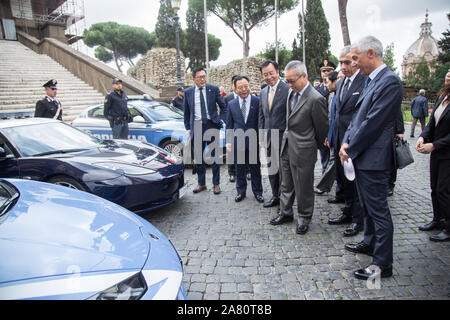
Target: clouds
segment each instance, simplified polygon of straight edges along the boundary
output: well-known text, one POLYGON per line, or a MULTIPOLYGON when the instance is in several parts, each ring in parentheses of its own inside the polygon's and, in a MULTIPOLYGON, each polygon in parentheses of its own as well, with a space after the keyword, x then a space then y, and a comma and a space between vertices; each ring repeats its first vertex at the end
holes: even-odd
MULTIPOLYGON (((418 0, 349 0, 347 10, 351 41, 355 41, 366 35, 371 34, 379 38, 385 46, 394 42, 395 60, 399 70, 404 54, 408 48, 419 36, 421 23, 425 21, 425 10, 429 9, 429 19, 433 24, 433 36, 438 39, 449 26, 446 13, 450 11, 448 0, 434 0, 426 3, 418 0)), ((159 0, 96 0, 85 1, 86 25, 101 22, 110 21, 142 27, 152 32, 156 23, 159 7, 159 0)), ((222 40, 221 54, 217 62, 212 62, 212 66, 225 64, 233 60, 242 58, 242 43, 234 33, 217 18, 211 14, 208 18, 208 32, 213 34, 222 40)), ((343 45, 338 12, 337 0, 322 0, 324 10, 330 25, 331 45, 330 50, 334 55, 338 55, 343 45)), ((287 48, 291 48, 293 40, 297 35, 299 29, 298 14, 301 10, 301 2, 298 7, 292 11, 284 14, 278 19, 278 39, 285 44, 287 48)), ((250 37, 250 55, 254 55, 260 52, 266 47, 266 43, 275 43, 274 24, 274 17, 265 26, 252 30, 250 37)), ((181 8, 179 13, 182 27, 186 27, 185 15, 187 8, 188 0, 182 0, 181 8)))

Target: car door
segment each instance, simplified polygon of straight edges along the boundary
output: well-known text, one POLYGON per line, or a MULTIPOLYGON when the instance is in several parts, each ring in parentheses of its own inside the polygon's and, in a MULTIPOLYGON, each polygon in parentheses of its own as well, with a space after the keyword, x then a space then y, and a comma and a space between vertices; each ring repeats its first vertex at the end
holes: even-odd
POLYGON ((0 178, 21 178, 19 165, 18 160, 16 156, 13 151, 13 147, 9 144, 4 136, 2 136, 0 132, 0 178))
POLYGON ((133 121, 129 123, 129 139, 138 140, 142 142, 154 143, 154 137, 153 130, 154 132, 152 121, 143 113, 136 107, 128 105, 129 111, 133 119, 133 121))

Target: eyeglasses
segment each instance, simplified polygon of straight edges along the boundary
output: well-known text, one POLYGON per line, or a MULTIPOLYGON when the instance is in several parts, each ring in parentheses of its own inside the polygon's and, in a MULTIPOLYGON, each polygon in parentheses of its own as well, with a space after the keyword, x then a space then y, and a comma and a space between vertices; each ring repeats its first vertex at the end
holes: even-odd
POLYGON ((286 82, 289 84, 294 84, 303 76, 299 76, 296 80, 292 80, 286 79, 286 82))
POLYGON ((206 79, 206 75, 204 76, 196 76, 195 79, 201 79, 199 80, 206 79))

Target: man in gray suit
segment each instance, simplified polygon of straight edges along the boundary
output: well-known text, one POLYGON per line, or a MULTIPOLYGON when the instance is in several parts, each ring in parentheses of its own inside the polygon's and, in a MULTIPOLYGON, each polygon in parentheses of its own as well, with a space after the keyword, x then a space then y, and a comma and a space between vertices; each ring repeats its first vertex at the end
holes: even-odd
POLYGON ((314 168, 317 158, 318 146, 323 144, 328 133, 329 125, 326 99, 308 82, 306 65, 302 62, 294 60, 288 63, 285 69, 286 81, 291 89, 287 98, 286 113, 286 129, 283 136, 281 151, 281 162, 282 178, 280 204, 280 213, 269 222, 274 225, 278 225, 287 222, 293 221, 293 204, 296 197, 298 206, 297 227, 296 232, 303 235, 308 231, 314 208, 314 168))
POLYGON ((284 82, 280 80, 279 67, 275 61, 267 60, 261 64, 260 71, 267 86, 262 89, 259 95, 260 99, 259 118, 259 129, 263 129, 265 139, 259 143, 261 147, 266 147, 267 158, 270 164, 268 168, 269 170, 269 179, 272 191, 272 198, 263 205, 265 207, 272 207, 279 204, 281 179, 280 168, 280 155, 282 138, 286 127, 286 103, 289 92, 289 86, 284 82), (272 138, 272 134, 278 133, 278 139, 272 138))

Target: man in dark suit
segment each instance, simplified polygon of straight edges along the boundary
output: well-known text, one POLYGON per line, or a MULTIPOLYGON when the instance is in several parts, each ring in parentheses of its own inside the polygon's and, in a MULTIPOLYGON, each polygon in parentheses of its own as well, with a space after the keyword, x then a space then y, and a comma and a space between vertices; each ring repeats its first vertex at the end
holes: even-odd
POLYGON ((424 130, 426 123, 426 117, 428 117, 428 101, 426 97, 425 96, 426 91, 424 89, 420 89, 419 91, 419 95, 415 97, 412 101, 411 106, 411 114, 413 118, 412 124, 411 127, 410 137, 414 137, 415 131, 415 127, 417 123, 418 119, 420 122, 422 131, 424 130))
POLYGON ((357 191, 364 213, 364 241, 357 243, 349 243, 345 245, 346 249, 352 252, 373 255, 372 264, 365 268, 357 270, 354 274, 356 278, 366 280, 373 277, 392 277, 393 251, 393 224, 387 200, 388 185, 391 171, 394 164, 393 151, 393 142, 395 122, 399 112, 403 96, 403 87, 400 78, 384 64, 382 59, 383 53, 382 43, 374 37, 368 35, 352 46, 351 53, 353 64, 360 68, 360 73, 368 76, 365 87, 356 104, 358 110, 345 134, 340 151, 341 162, 343 163, 351 159, 355 170, 357 191))
POLYGON ((282 138, 286 127, 286 107, 287 97, 289 93, 289 86, 279 78, 279 67, 277 63, 268 59, 260 65, 260 70, 264 80, 267 85, 260 91, 259 125, 259 129, 263 129, 265 134, 265 139, 259 143, 261 147, 266 147, 266 152, 267 158, 270 164, 268 167, 269 177, 272 193, 271 199, 262 206, 267 207, 272 207, 278 205, 279 203, 281 181, 280 160, 282 138), (273 141, 272 134, 278 133, 278 139, 273 141))
POLYGON ((327 102, 324 97, 312 87, 308 80, 306 67, 303 62, 294 60, 288 63, 285 69, 286 81, 291 89, 287 99, 287 112, 286 129, 283 136, 281 151, 281 162, 282 178, 280 202, 280 213, 269 222, 274 225, 278 225, 287 222, 293 221, 293 204, 296 197, 297 201, 297 234, 305 234, 308 230, 312 218, 314 207, 314 169, 317 158, 318 145, 323 145, 329 129, 327 102))
POLYGON ((361 74, 358 68, 352 64, 352 59, 350 53, 350 46, 346 46, 342 51, 339 58, 341 69, 345 77, 339 81, 336 86, 336 106, 334 132, 332 144, 334 147, 334 153, 336 169, 336 179, 342 188, 345 204, 341 215, 336 218, 330 218, 327 223, 335 225, 349 224, 348 228, 344 230, 344 236, 353 236, 359 233, 363 228, 363 222, 362 209, 359 202, 356 187, 354 181, 349 181, 344 175, 344 170, 340 161, 339 152, 346 131, 358 109, 356 105, 363 89, 367 76, 361 74))
POLYGON ((255 96, 250 95, 249 79, 245 76, 237 76, 234 81, 234 87, 239 97, 231 101, 228 105, 228 110, 226 126, 227 126, 227 134, 231 129, 234 132, 233 143, 227 143, 227 148, 230 152, 234 144, 234 162, 236 166, 236 183, 237 195, 234 200, 240 203, 246 196, 247 185, 246 172, 247 165, 249 167, 251 178, 251 186, 255 197, 258 202, 264 202, 260 164, 259 159, 258 130, 259 98, 255 96))
POLYGON ((221 110, 227 107, 224 101, 217 86, 207 84, 206 70, 201 67, 193 69, 193 80, 195 85, 185 90, 184 107, 184 124, 194 146, 194 157, 197 168, 198 181, 198 185, 192 192, 198 193, 207 189, 205 181, 206 171, 206 166, 203 156, 203 152, 207 144, 212 148, 211 154, 213 158, 212 168, 213 176, 213 191, 215 195, 221 193, 220 186, 220 166, 215 160, 215 150, 219 148, 219 139, 220 135, 219 131, 222 126, 222 123, 217 111, 217 104, 221 110), (203 137, 206 131, 213 134, 211 140, 207 141, 203 141, 203 137))
POLYGON ((46 82, 43 86, 45 90, 46 95, 44 99, 40 100, 36 103, 35 113, 35 117, 50 118, 58 119, 62 121, 62 112, 61 103, 57 100, 55 98, 57 94, 57 80, 53 79, 46 82))

